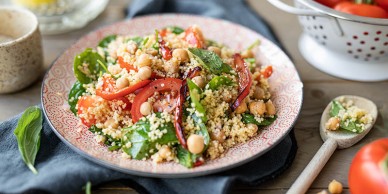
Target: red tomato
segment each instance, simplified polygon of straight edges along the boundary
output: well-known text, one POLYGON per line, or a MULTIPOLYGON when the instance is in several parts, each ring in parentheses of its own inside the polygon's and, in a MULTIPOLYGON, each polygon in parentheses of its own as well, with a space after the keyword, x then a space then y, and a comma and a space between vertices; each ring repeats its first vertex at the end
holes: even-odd
POLYGON ((382 193, 387 194, 388 192, 388 138, 384 138, 371 142, 373 143, 368 144, 360 149, 354 158, 351 164, 348 177, 350 190, 351 194, 363 194, 370 193, 368 194, 382 193))
POLYGON ((174 78, 165 78, 163 79, 158 79, 152 82, 142 89, 136 96, 133 103, 131 111, 132 119, 135 124, 143 115, 140 112, 140 107, 143 102, 145 102, 152 96, 157 92, 161 93, 174 91, 178 94, 182 85, 182 80, 174 78))
POLYGON ((205 45, 205 40, 202 33, 199 28, 195 26, 191 26, 185 30, 185 38, 184 36, 185 41, 191 45, 192 47, 201 48, 205 45))
POLYGON ((347 1, 349 0, 316 0, 316 2, 317 2, 328 7, 332 8, 336 7, 334 6, 341 2, 347 1))
POLYGON ((118 62, 121 68, 123 68, 127 69, 127 71, 133 70, 137 72, 138 71, 137 68, 132 65, 123 61, 125 60, 120 56, 118 58, 118 62))
POLYGON ((104 77, 103 80, 103 85, 101 88, 97 88, 96 91, 96 95, 97 95, 107 100, 113 100, 127 95, 134 92, 139 89, 145 86, 151 82, 151 80, 144 80, 137 83, 131 86, 121 89, 117 89, 115 85, 116 84, 114 79, 110 77, 104 77))
POLYGON ((384 9, 388 12, 388 0, 375 0, 376 4, 384 9))
POLYGON ((344 2, 337 4, 334 8, 334 9, 342 12, 360 16, 376 18, 388 18, 388 14, 384 9, 380 7, 375 5, 365 4, 358 4, 350 2, 344 2))
POLYGON ((238 74, 239 90, 239 94, 237 98, 233 104, 231 106, 232 111, 234 111, 241 103, 249 93, 250 92, 250 88, 252 84, 252 79, 250 71, 248 66, 244 60, 242 58, 240 54, 236 54, 232 57, 234 58, 234 63, 236 66, 236 70, 238 74))
POLYGON ((272 66, 267 66, 266 68, 261 70, 261 74, 265 77, 263 78, 268 78, 272 75, 273 71, 273 70, 272 66))
POLYGON ((170 60, 172 57, 172 50, 168 47, 167 47, 165 42, 162 37, 163 36, 159 36, 159 44, 163 59, 168 60, 170 60))
POLYGON ((90 127, 96 123, 96 119, 95 119, 94 115, 88 114, 88 109, 89 107, 93 107, 97 105, 98 98, 96 98, 92 96, 83 96, 78 100, 77 104, 78 108, 78 116, 80 117, 81 121, 85 126, 90 127))

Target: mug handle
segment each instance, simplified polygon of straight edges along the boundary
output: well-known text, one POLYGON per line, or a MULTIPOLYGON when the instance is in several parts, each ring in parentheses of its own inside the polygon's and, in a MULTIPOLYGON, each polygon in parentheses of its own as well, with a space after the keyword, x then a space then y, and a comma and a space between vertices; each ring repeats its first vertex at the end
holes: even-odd
POLYGON ((281 1, 283 0, 266 0, 271 4, 279 9, 292 14, 308 16, 321 16, 325 17, 326 15, 323 14, 316 11, 303 9, 297 8, 289 5, 283 2, 281 1))

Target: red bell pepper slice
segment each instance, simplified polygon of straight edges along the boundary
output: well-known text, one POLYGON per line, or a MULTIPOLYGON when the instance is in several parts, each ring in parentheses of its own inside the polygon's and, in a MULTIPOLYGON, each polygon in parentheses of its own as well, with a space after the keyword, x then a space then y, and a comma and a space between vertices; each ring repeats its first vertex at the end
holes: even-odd
POLYGON ((115 85, 115 81, 113 78, 109 77, 104 77, 103 80, 103 85, 101 88, 97 88, 96 91, 96 95, 97 95, 107 100, 114 100, 132 93, 141 88, 145 86, 151 82, 151 80, 144 80, 137 83, 131 86, 126 87, 122 89, 117 89, 115 85))
POLYGON ((244 60, 242 58, 240 54, 236 54, 232 57, 234 58, 234 63, 236 66, 236 70, 238 74, 239 90, 239 94, 236 100, 231 105, 231 110, 234 111, 241 103, 249 93, 250 92, 250 88, 252 84, 252 79, 250 71, 248 66, 244 60))

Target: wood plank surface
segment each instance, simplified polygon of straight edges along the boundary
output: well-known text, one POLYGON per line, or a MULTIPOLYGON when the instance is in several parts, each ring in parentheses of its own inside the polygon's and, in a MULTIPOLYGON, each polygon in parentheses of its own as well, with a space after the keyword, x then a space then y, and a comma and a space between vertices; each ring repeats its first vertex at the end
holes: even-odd
MULTIPOLYGON (((248 0, 249 4, 272 25, 274 30, 292 58, 304 84, 304 102, 300 116, 295 126, 295 133, 299 148, 295 160, 290 168, 280 176, 273 180, 254 187, 250 187, 243 185, 234 185, 230 193, 245 193, 249 194, 260 193, 285 193, 314 155, 323 143, 319 135, 319 123, 322 112, 331 99, 337 96, 347 94, 363 96, 372 100, 377 104, 383 115, 388 115, 388 105, 387 101, 388 91, 388 82, 365 83, 342 80, 323 73, 319 71, 307 63, 302 57, 298 49, 298 38, 302 31, 298 23, 296 16, 285 13, 270 5, 267 1, 261 0, 248 0)), ((130 0, 111 0, 106 10, 95 20, 84 28, 80 30, 60 35, 43 36, 44 57, 44 65, 46 70, 54 60, 66 49, 78 39, 89 32, 111 23, 122 20, 125 16, 124 11, 130 0)), ((380 137, 386 137, 388 132, 373 129, 361 142, 350 148, 336 151, 312 185, 307 193, 317 193, 323 189, 326 189, 331 180, 335 179, 343 183, 345 189, 343 193, 349 193, 347 180, 349 165, 356 152, 364 145, 380 137)), ((30 105, 40 104, 40 93, 41 83, 43 76, 43 72, 41 78, 26 89, 20 92, 4 95, 0 95, 0 121, 5 120, 21 112, 30 105)), ((93 186, 93 193, 103 194, 108 193, 137 193, 134 190, 118 182, 111 182, 96 186, 93 186)), ((382 125, 382 118, 380 114, 376 124, 382 125)), ((285 2, 291 3, 291 0, 285 0, 285 2)))

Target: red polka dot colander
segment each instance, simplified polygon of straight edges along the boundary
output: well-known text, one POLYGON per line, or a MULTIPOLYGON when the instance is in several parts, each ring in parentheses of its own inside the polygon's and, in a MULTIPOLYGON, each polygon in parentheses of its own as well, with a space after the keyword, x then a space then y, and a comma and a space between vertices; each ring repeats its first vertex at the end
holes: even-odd
POLYGON ((294 0, 294 6, 290 6, 279 0, 267 0, 273 5, 287 12, 299 15, 299 21, 303 29, 299 42, 299 49, 301 53, 308 62, 320 70, 327 73, 341 78, 360 81, 379 81, 388 79, 388 19, 380 19, 357 16, 343 13, 322 5, 312 0, 294 0))

